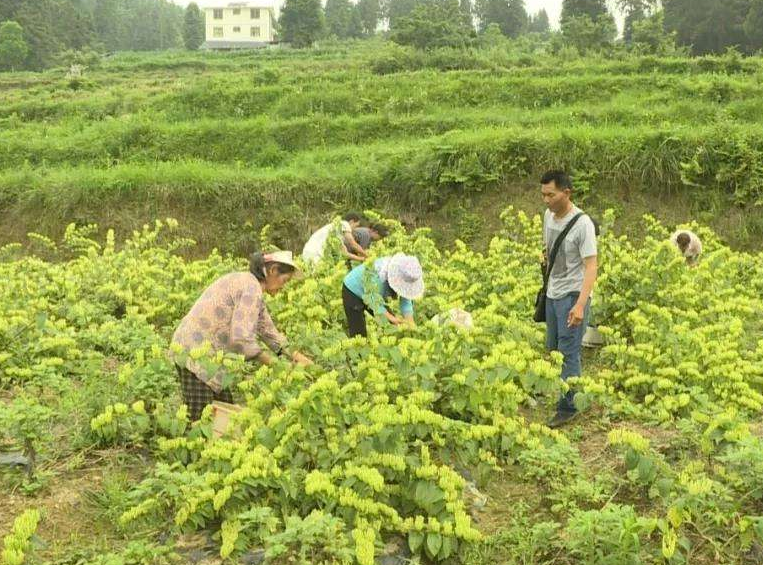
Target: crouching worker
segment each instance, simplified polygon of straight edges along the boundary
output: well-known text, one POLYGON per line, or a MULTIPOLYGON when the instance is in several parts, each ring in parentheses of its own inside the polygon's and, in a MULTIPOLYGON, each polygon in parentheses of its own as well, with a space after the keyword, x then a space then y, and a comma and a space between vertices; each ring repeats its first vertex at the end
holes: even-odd
POLYGON ((343 303, 348 325, 348 331, 350 338, 358 335, 367 336, 365 312, 382 315, 392 324, 414 324, 412 301, 421 298, 424 292, 423 272, 419 261, 416 257, 397 254, 392 257, 383 257, 376 260, 371 268, 363 264, 355 267, 345 276, 342 292, 343 303), (384 303, 387 298, 399 298, 401 316, 397 316, 388 311, 384 303))
POLYGON ((310 359, 297 351, 288 351, 286 338, 278 331, 271 318, 263 299, 263 293, 276 295, 297 271, 290 251, 279 251, 267 254, 255 253, 251 256, 249 272, 235 272, 220 277, 205 290, 181 322, 174 334, 172 341, 174 349, 183 351, 183 361, 176 359, 183 397, 192 421, 198 420, 204 408, 215 400, 232 403, 233 399, 230 391, 222 388, 222 371, 210 375, 199 362, 187 355, 191 349, 199 347, 206 343, 210 346, 210 355, 220 351, 244 355, 246 359, 269 365, 274 362, 274 356, 259 346, 258 337, 279 357, 289 356, 293 362, 302 365, 311 365, 310 359))
POLYGON ((672 234, 671 241, 684 257, 688 266, 696 266, 702 251, 702 245, 698 236, 694 233, 688 230, 678 230, 672 234))
POLYGON ((376 242, 386 237, 389 233, 388 227, 380 223, 375 222, 366 227, 358 227, 353 229, 353 236, 358 245, 364 250, 368 250, 373 242, 376 242))

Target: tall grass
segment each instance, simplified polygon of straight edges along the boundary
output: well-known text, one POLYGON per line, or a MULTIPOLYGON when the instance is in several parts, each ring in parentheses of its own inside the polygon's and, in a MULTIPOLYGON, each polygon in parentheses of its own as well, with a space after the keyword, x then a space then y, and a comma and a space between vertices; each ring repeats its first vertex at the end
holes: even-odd
POLYGON ((464 51, 445 50, 423 53, 378 42, 327 43, 314 50, 279 50, 225 54, 201 53, 118 54, 76 81, 65 77, 65 70, 0 75, 0 203, 7 212, 34 214, 42 209, 64 221, 106 206, 117 208, 157 203, 207 207, 219 216, 236 207, 259 207, 285 200, 306 210, 313 206, 378 206, 386 202, 418 209, 437 207, 450 198, 466 197, 530 178, 546 167, 566 167, 576 173, 592 194, 623 186, 653 194, 713 191, 722 201, 748 203, 763 200, 763 139, 763 58, 709 57, 696 59, 646 57, 582 58, 516 49, 508 43, 464 51))
MULTIPOLYGON (((761 197, 763 191, 751 168, 763 164, 763 151, 756 145, 763 136, 763 126, 727 126, 673 127, 572 126, 562 131, 543 128, 496 127, 470 131, 456 131, 424 139, 384 140, 361 146, 347 145, 302 151, 285 163, 271 167, 255 166, 249 161, 226 163, 200 159, 119 164, 97 168, 90 165, 25 167, 0 171, 0 197, 6 206, 18 205, 24 208, 47 208, 65 215, 74 208, 124 204, 154 199, 197 205, 203 203, 222 208, 279 202, 281 198, 306 204, 328 198, 356 206, 370 206, 389 199, 422 209, 437 205, 453 194, 466 196, 497 187, 502 183, 537 175, 543 168, 562 167, 585 173, 594 187, 630 186, 640 190, 672 191, 689 184, 723 192, 741 202, 761 197)), ((258 160, 255 146, 252 161, 258 160)))

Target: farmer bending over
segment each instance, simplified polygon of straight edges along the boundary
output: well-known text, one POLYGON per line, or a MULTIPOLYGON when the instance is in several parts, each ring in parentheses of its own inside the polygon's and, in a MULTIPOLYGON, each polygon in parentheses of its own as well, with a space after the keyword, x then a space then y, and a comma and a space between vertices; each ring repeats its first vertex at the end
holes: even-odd
POLYGON ((380 223, 373 222, 367 227, 358 227, 353 229, 353 236, 355 240, 364 250, 368 250, 372 243, 380 240, 388 235, 388 230, 386 226, 380 223))
POLYGON ((693 266, 697 264, 699 257, 702 252, 702 245, 698 236, 694 233, 688 230, 679 230, 671 235, 671 241, 678 249, 684 257, 688 265, 693 266))
POLYGON ((354 213, 348 213, 342 219, 338 233, 333 223, 326 224, 315 232, 308 240, 303 249, 302 256, 305 262, 315 264, 324 256, 326 245, 330 237, 334 236, 339 238, 341 243, 341 252, 346 258, 358 261, 363 261, 367 256, 365 250, 358 244, 353 235, 353 230, 361 225, 361 215, 354 213))
POLYGON ((365 313, 384 315, 389 322, 396 325, 407 323, 413 325, 413 301, 423 296, 424 291, 423 272, 419 261, 416 257, 397 254, 392 257, 384 257, 377 259, 371 268, 361 264, 352 269, 345 277, 342 292, 343 303, 348 325, 348 332, 350 337, 358 335, 367 336, 365 313), (387 298, 399 298, 401 318, 388 311, 384 303, 387 298))
POLYGON ((264 292, 275 296, 297 271, 290 251, 279 251, 268 254, 255 253, 251 256, 249 272, 235 272, 220 277, 205 290, 181 322, 172 339, 173 345, 184 353, 183 359, 175 358, 184 400, 189 410, 191 420, 198 420, 203 409, 215 400, 232 403, 233 399, 230 390, 222 389, 222 371, 211 374, 187 353, 192 349, 207 343, 211 346, 211 355, 219 351, 242 354, 247 360, 256 360, 262 364, 271 365, 275 358, 260 346, 257 340, 261 339, 279 357, 287 355, 297 364, 308 365, 313 362, 298 351, 288 351, 286 338, 275 327, 263 299, 264 292))

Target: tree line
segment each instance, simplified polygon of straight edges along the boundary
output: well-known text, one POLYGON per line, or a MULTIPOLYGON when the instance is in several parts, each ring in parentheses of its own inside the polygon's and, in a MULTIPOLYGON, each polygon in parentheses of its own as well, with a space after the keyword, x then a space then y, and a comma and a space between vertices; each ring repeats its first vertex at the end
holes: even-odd
POLYGON ((73 51, 82 52, 92 51, 105 52, 128 50, 158 50, 183 47, 182 33, 184 13, 183 8, 167 0, 1 0, 0 5, 0 70, 19 69, 37 70, 59 64, 64 55, 73 51))
MULTIPOLYGON (((551 32, 548 14, 543 10, 535 14, 528 14, 523 0, 358 0, 356 4, 348 0, 326 0, 324 9, 321 0, 286 0, 280 22, 282 38, 295 45, 306 46, 327 35, 350 38, 372 35, 381 28, 388 30, 393 40, 421 47, 464 44, 476 34, 497 28, 505 36, 515 38, 525 34, 551 32)), ((744 53, 752 54, 763 49, 763 0, 616 0, 615 4, 624 17, 622 44, 645 52, 659 53, 679 47, 695 55, 723 52, 732 47, 744 53)), ((617 39, 615 20, 605 0, 563 0, 562 5, 560 41, 581 51, 600 50, 613 47, 617 39)))
MULTIPOLYGON (((204 42, 204 14, 194 2, 184 10, 168 0, 3 0, 0 4, 0 70, 42 69, 72 58, 71 53, 197 48, 204 42)), ((529 14, 522 0, 285 0, 278 23, 278 38, 298 47, 308 46, 325 37, 344 39, 361 38, 386 32, 394 41, 423 48, 469 45, 479 33, 497 33, 513 38, 528 34, 551 34, 549 18, 545 11, 529 14)), ((644 53, 673 53, 677 47, 696 55, 720 53, 732 47, 748 55, 763 50, 763 0, 615 0, 625 22, 622 38, 618 39, 614 16, 604 0, 563 0, 559 33, 552 34, 558 45, 572 47, 582 52, 612 49, 618 43, 644 53)))
POLYGON ((283 40, 301 46, 308 45, 323 37, 332 36, 342 39, 360 38, 374 35, 380 31, 388 31, 394 35, 402 27, 409 26, 411 18, 416 21, 418 12, 434 12, 438 16, 437 25, 443 29, 444 34, 451 33, 458 35, 463 27, 475 33, 479 30, 483 31, 491 23, 496 23, 506 36, 515 37, 527 32, 545 33, 550 31, 550 20, 545 10, 528 16, 523 0, 433 0, 358 0, 354 3, 349 0, 325 0, 325 8, 320 0, 286 0, 279 22, 283 40))

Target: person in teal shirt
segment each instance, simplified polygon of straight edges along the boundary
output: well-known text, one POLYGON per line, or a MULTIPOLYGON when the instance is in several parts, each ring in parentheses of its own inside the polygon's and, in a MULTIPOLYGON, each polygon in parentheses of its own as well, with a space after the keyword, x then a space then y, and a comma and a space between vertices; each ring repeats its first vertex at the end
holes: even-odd
POLYGON ((343 303, 348 325, 348 332, 351 338, 357 335, 367 336, 365 312, 375 315, 384 315, 389 322, 396 325, 407 323, 413 324, 413 301, 424 295, 423 270, 417 257, 398 254, 391 257, 383 257, 376 260, 372 267, 362 264, 353 268, 344 278, 342 293, 343 303), (393 314, 386 308, 385 301, 389 298, 398 298, 401 314, 400 318, 393 314), (372 270, 370 274, 372 291, 364 287, 368 267, 372 270))

